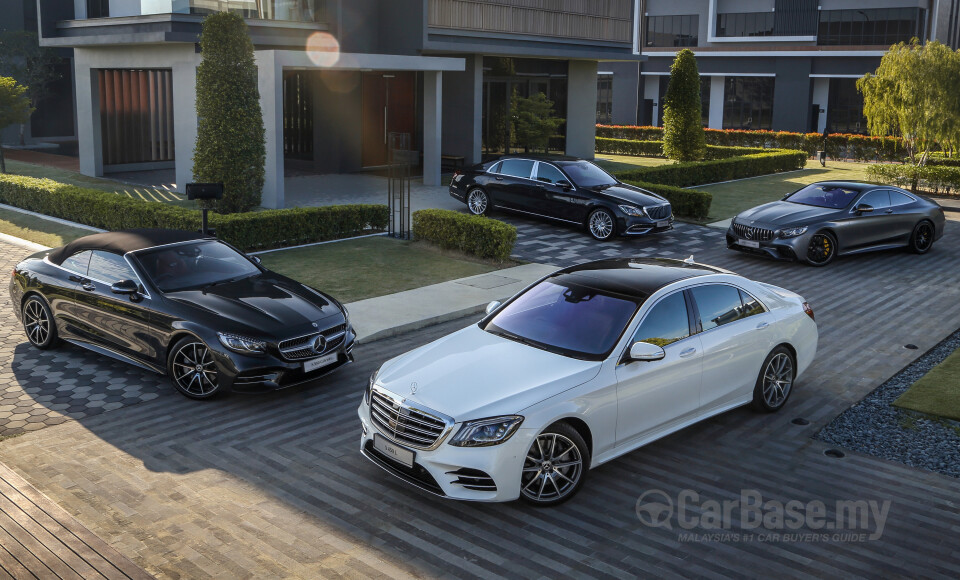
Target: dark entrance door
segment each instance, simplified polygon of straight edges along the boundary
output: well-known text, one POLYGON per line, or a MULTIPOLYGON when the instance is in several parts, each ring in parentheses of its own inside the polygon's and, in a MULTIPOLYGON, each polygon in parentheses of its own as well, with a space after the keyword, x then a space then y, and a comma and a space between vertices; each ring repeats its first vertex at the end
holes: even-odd
POLYGON ((362 79, 362 167, 374 167, 387 165, 389 161, 389 149, 391 134, 395 134, 394 143, 407 143, 411 149, 416 149, 415 139, 416 133, 416 72, 365 72, 362 79))

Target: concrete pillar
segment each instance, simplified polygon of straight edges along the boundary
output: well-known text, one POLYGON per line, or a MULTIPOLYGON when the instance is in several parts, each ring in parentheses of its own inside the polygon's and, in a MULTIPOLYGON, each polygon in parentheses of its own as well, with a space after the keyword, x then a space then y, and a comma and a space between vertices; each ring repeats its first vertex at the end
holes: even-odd
POLYGON ((477 163, 481 161, 483 86, 482 55, 476 54, 464 55, 465 68, 463 72, 446 72, 443 76, 443 89, 442 93, 444 102, 442 132, 443 136, 442 153, 463 156, 466 165, 477 163))
POLYGON ((285 207, 284 192, 283 113, 283 94, 282 69, 277 64, 275 51, 268 50, 255 52, 258 75, 261 111, 264 120, 266 157, 265 161, 264 184, 261 199, 261 205, 266 208, 281 209, 285 207))
POLYGON ((442 125, 442 87, 443 73, 439 71, 426 71, 423 76, 424 80, 423 121, 423 185, 435 186, 441 184, 441 163, 442 125))
POLYGON ((822 112, 819 116, 817 127, 817 132, 822 133, 826 127, 828 111, 829 93, 830 79, 819 77, 813 79, 812 101, 811 104, 817 104, 822 112))
POLYGON ((483 56, 479 54, 473 56, 472 62, 467 62, 467 72, 472 73, 474 85, 473 89, 474 105, 473 126, 473 139, 471 155, 466 161, 466 163, 480 163, 482 159, 482 119, 483 97, 483 56))
POLYGON ((638 100, 640 88, 639 63, 633 62, 621 63, 606 63, 602 65, 604 69, 613 72, 613 81, 612 124, 617 125, 636 125, 639 121, 637 117, 638 109, 638 100))
POLYGON ((709 113, 708 127, 712 129, 722 129, 725 80, 725 76, 712 76, 710 79, 710 90, 709 113))
POLYGON ((103 167, 98 75, 96 70, 92 69, 86 58, 88 56, 83 49, 75 49, 75 82, 77 133, 79 152, 79 165, 81 174, 95 177, 103 175, 103 167))
POLYGON ((193 156, 195 148, 197 135, 196 88, 196 70, 199 63, 197 59, 187 59, 174 63, 172 68, 175 157, 176 189, 181 193, 185 193, 185 184, 193 181, 193 156))
MULTIPOLYGON (((660 77, 657 75, 646 75, 642 77, 643 99, 652 101, 653 105, 651 125, 658 126, 659 122, 659 108, 661 104, 659 101, 659 91, 660 77)), ((642 116, 637 122, 642 123, 642 116)))
POLYGON ((810 128, 810 105, 811 83, 810 74, 813 60, 809 58, 777 58, 775 66, 776 78, 774 86, 772 121, 772 129, 776 131, 786 131, 807 132, 810 128))
POLYGON ((584 61, 570 60, 568 67, 568 84, 566 131, 566 155, 588 159, 593 159, 595 154, 597 87, 597 75, 598 65, 597 61, 584 61))

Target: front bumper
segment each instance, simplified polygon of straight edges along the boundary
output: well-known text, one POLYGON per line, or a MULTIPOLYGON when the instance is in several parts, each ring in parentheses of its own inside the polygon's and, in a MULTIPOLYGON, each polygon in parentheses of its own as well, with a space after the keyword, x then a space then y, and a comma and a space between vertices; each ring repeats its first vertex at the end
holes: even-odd
POLYGON ((790 238, 783 238, 775 237, 771 240, 761 241, 742 240, 736 235, 731 224, 726 233, 726 241, 728 249, 756 255, 760 255, 783 261, 805 260, 806 252, 810 242, 813 232, 808 232, 802 235, 790 238), (756 243, 756 247, 742 243, 756 243))
POLYGON ((520 428, 512 437, 502 444, 488 447, 459 447, 450 445, 447 441, 460 429, 461 423, 456 423, 443 443, 433 450, 421 450, 399 445, 415 453, 413 467, 408 467, 393 460, 374 449, 373 440, 375 434, 384 437, 393 444, 397 445, 370 420, 370 406, 363 400, 358 410, 362 428, 360 450, 365 457, 388 473, 417 488, 442 497, 461 500, 492 502, 512 501, 519 497, 521 471, 526 454, 536 435, 536 430, 520 428))
POLYGON ((207 341, 208 345, 215 344, 214 353, 220 375, 221 386, 227 390, 235 392, 252 393, 268 392, 292 387, 319 379, 353 362, 352 351, 355 345, 356 336, 352 327, 348 327, 342 344, 322 356, 336 354, 336 360, 326 366, 307 372, 303 365, 311 359, 290 361, 270 353, 259 356, 245 355, 226 350, 219 342, 207 341))
POLYGON ((672 215, 668 218, 663 220, 656 220, 646 217, 618 216, 618 227, 617 231, 626 236, 643 235, 651 233, 662 233, 673 229, 674 225, 674 219, 672 215))

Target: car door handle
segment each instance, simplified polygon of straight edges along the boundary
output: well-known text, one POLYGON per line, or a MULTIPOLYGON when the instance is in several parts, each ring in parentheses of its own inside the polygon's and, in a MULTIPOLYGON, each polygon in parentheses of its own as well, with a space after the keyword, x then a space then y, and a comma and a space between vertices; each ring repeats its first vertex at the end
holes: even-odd
POLYGON ((765 329, 769 327, 769 323, 767 322, 762 322, 758 324, 757 323, 756 329, 765 329))
POLYGON ((496 176, 495 179, 498 181, 502 181, 503 179, 504 178, 500 176, 496 176))
POLYGON ((889 209, 885 211, 885 214, 893 214, 895 210, 889 209))
POLYGON ((685 358, 691 356, 696 353, 696 349, 692 347, 685 349, 679 353, 679 357, 685 358))
POLYGON ((82 288, 86 291, 96 291, 96 286, 93 281, 88 279, 84 279, 80 282, 82 288))

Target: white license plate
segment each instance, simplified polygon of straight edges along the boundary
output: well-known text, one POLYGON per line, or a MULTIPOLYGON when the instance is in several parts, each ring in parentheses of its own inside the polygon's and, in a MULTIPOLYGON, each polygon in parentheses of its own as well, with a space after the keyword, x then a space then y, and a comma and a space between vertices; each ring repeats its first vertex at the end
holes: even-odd
POLYGON ((328 355, 307 361, 303 364, 304 372, 310 372, 337 362, 338 356, 337 352, 328 355))
POLYGON ((670 222, 668 221, 670 220, 659 220, 661 221, 657 221, 656 226, 658 228, 668 227, 670 222))
POLYGON ((413 451, 401 447, 390 442, 380 435, 375 433, 373 440, 373 446, 379 452, 389 458, 408 467, 413 467, 415 455, 413 451))
POLYGON ((758 241, 748 240, 744 240, 740 239, 742 240, 738 240, 738 244, 742 246, 756 249, 760 247, 760 243, 758 241))

